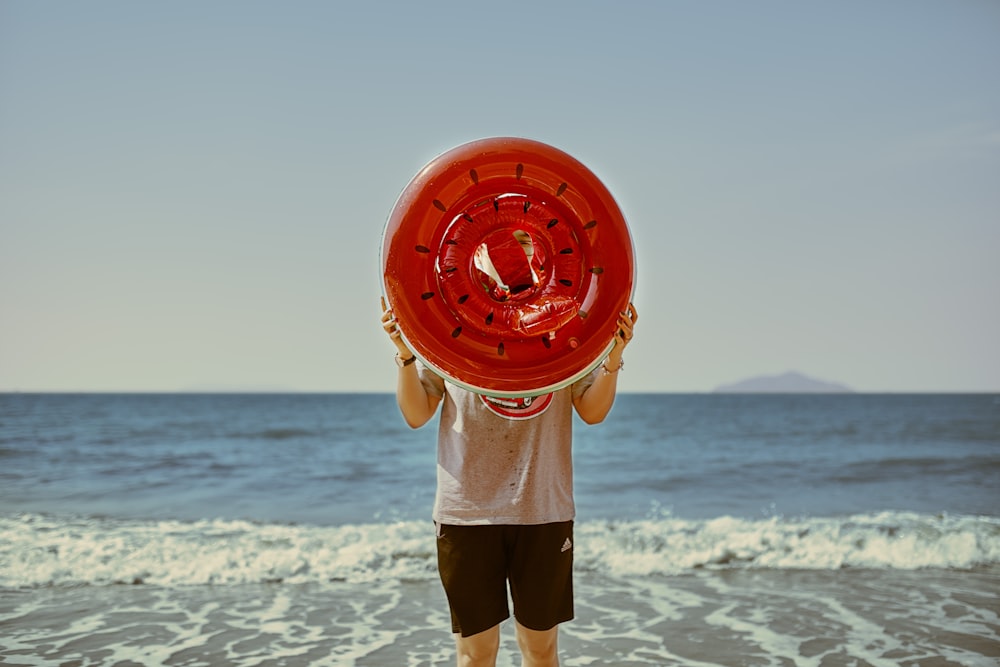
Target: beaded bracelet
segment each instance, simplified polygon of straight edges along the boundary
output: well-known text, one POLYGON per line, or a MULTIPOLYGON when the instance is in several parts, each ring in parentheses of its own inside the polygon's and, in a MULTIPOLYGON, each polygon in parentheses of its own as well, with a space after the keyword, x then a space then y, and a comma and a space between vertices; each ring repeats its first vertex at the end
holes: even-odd
POLYGON ((622 359, 619 363, 618 367, 613 371, 608 369, 606 365, 606 361, 602 363, 602 369, 604 375, 609 375, 614 374, 621 370, 624 366, 624 360, 622 359))

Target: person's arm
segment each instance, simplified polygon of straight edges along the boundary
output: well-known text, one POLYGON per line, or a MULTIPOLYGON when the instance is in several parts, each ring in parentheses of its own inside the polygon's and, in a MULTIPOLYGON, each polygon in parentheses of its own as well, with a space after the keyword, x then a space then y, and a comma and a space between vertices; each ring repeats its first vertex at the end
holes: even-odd
POLYGON ((381 320, 384 329, 396 347, 398 359, 405 361, 413 360, 398 368, 397 386, 396 391, 397 403, 406 422, 412 428, 418 428, 428 422, 433 416, 442 397, 429 394, 420 379, 415 362, 415 356, 403 340, 391 311, 386 308, 385 300, 382 299, 383 314, 381 320))
POLYGON ((634 326, 638 318, 634 305, 630 303, 627 309, 619 318, 615 335, 615 344, 594 381, 581 396, 574 399, 575 409, 583 421, 589 424, 597 424, 604 420, 612 408, 616 395, 618 374, 623 365, 622 356, 625 348, 634 335, 634 326))

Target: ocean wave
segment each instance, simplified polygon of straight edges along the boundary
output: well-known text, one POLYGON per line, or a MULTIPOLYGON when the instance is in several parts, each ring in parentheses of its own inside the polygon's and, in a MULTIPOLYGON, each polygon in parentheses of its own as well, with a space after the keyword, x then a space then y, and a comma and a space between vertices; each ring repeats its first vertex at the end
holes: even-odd
POLYGON ((906 569, 936 568, 963 569, 1000 563, 1000 517, 935 515, 901 512, 883 512, 845 517, 791 519, 780 517, 756 520, 722 517, 707 520, 657 519, 623 522, 590 522, 577 527, 577 542, 588 544, 586 552, 577 551, 577 567, 606 571, 619 576, 646 576, 656 574, 679 574, 687 570, 741 568, 834 570, 843 568, 906 569))
POLYGON ((232 439, 243 440, 287 440, 306 439, 318 436, 317 432, 299 428, 268 428, 257 431, 243 432, 237 432, 231 433, 227 436, 232 439))
MULTIPOLYGON (((264 524, 241 520, 137 521, 103 518, 22 514, 0 517, 0 585, 4 588, 128 584, 149 584, 161 586, 232 585, 273 582, 308 583, 424 580, 437 576, 433 527, 428 520, 336 526, 264 524)), ((669 516, 638 521, 589 521, 576 524, 576 568, 621 577, 672 575, 706 569, 758 568, 779 569, 834 569, 849 568, 908 569, 931 568, 964 569, 1000 563, 1000 518, 884 512, 835 518, 772 518, 756 520, 723 517, 707 520, 687 520, 669 516)))
POLYGON ((993 455, 969 456, 957 459, 940 456, 888 458, 878 461, 860 461, 842 466, 838 471, 831 475, 830 479, 839 484, 864 484, 889 479, 926 479, 929 475, 948 476, 967 475, 971 473, 986 474, 1000 472, 1000 459, 993 455))

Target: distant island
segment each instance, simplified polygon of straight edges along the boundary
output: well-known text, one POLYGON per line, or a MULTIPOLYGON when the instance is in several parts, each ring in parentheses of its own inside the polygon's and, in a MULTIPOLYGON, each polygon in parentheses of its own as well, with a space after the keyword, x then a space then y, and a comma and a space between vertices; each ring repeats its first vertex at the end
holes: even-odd
POLYGON ((853 393, 852 389, 842 384, 812 378, 797 372, 790 371, 779 375, 754 377, 731 384, 722 385, 714 389, 712 393, 853 393))

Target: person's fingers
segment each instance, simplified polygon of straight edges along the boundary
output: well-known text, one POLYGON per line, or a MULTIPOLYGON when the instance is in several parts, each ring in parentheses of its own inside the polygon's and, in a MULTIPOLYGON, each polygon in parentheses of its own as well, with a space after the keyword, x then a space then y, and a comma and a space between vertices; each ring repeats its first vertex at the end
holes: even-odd
POLYGON ((631 322, 633 326, 637 322, 638 318, 638 314, 634 304, 630 302, 628 305, 627 312, 631 322))
POLYGON ((633 313, 627 311, 620 314, 620 317, 617 323, 616 338, 620 339, 623 344, 627 344, 632 338, 634 334, 634 324, 633 313))
POLYGON ((392 310, 386 310, 382 315, 381 319, 384 331, 387 333, 394 342, 398 340, 401 335, 392 310))

